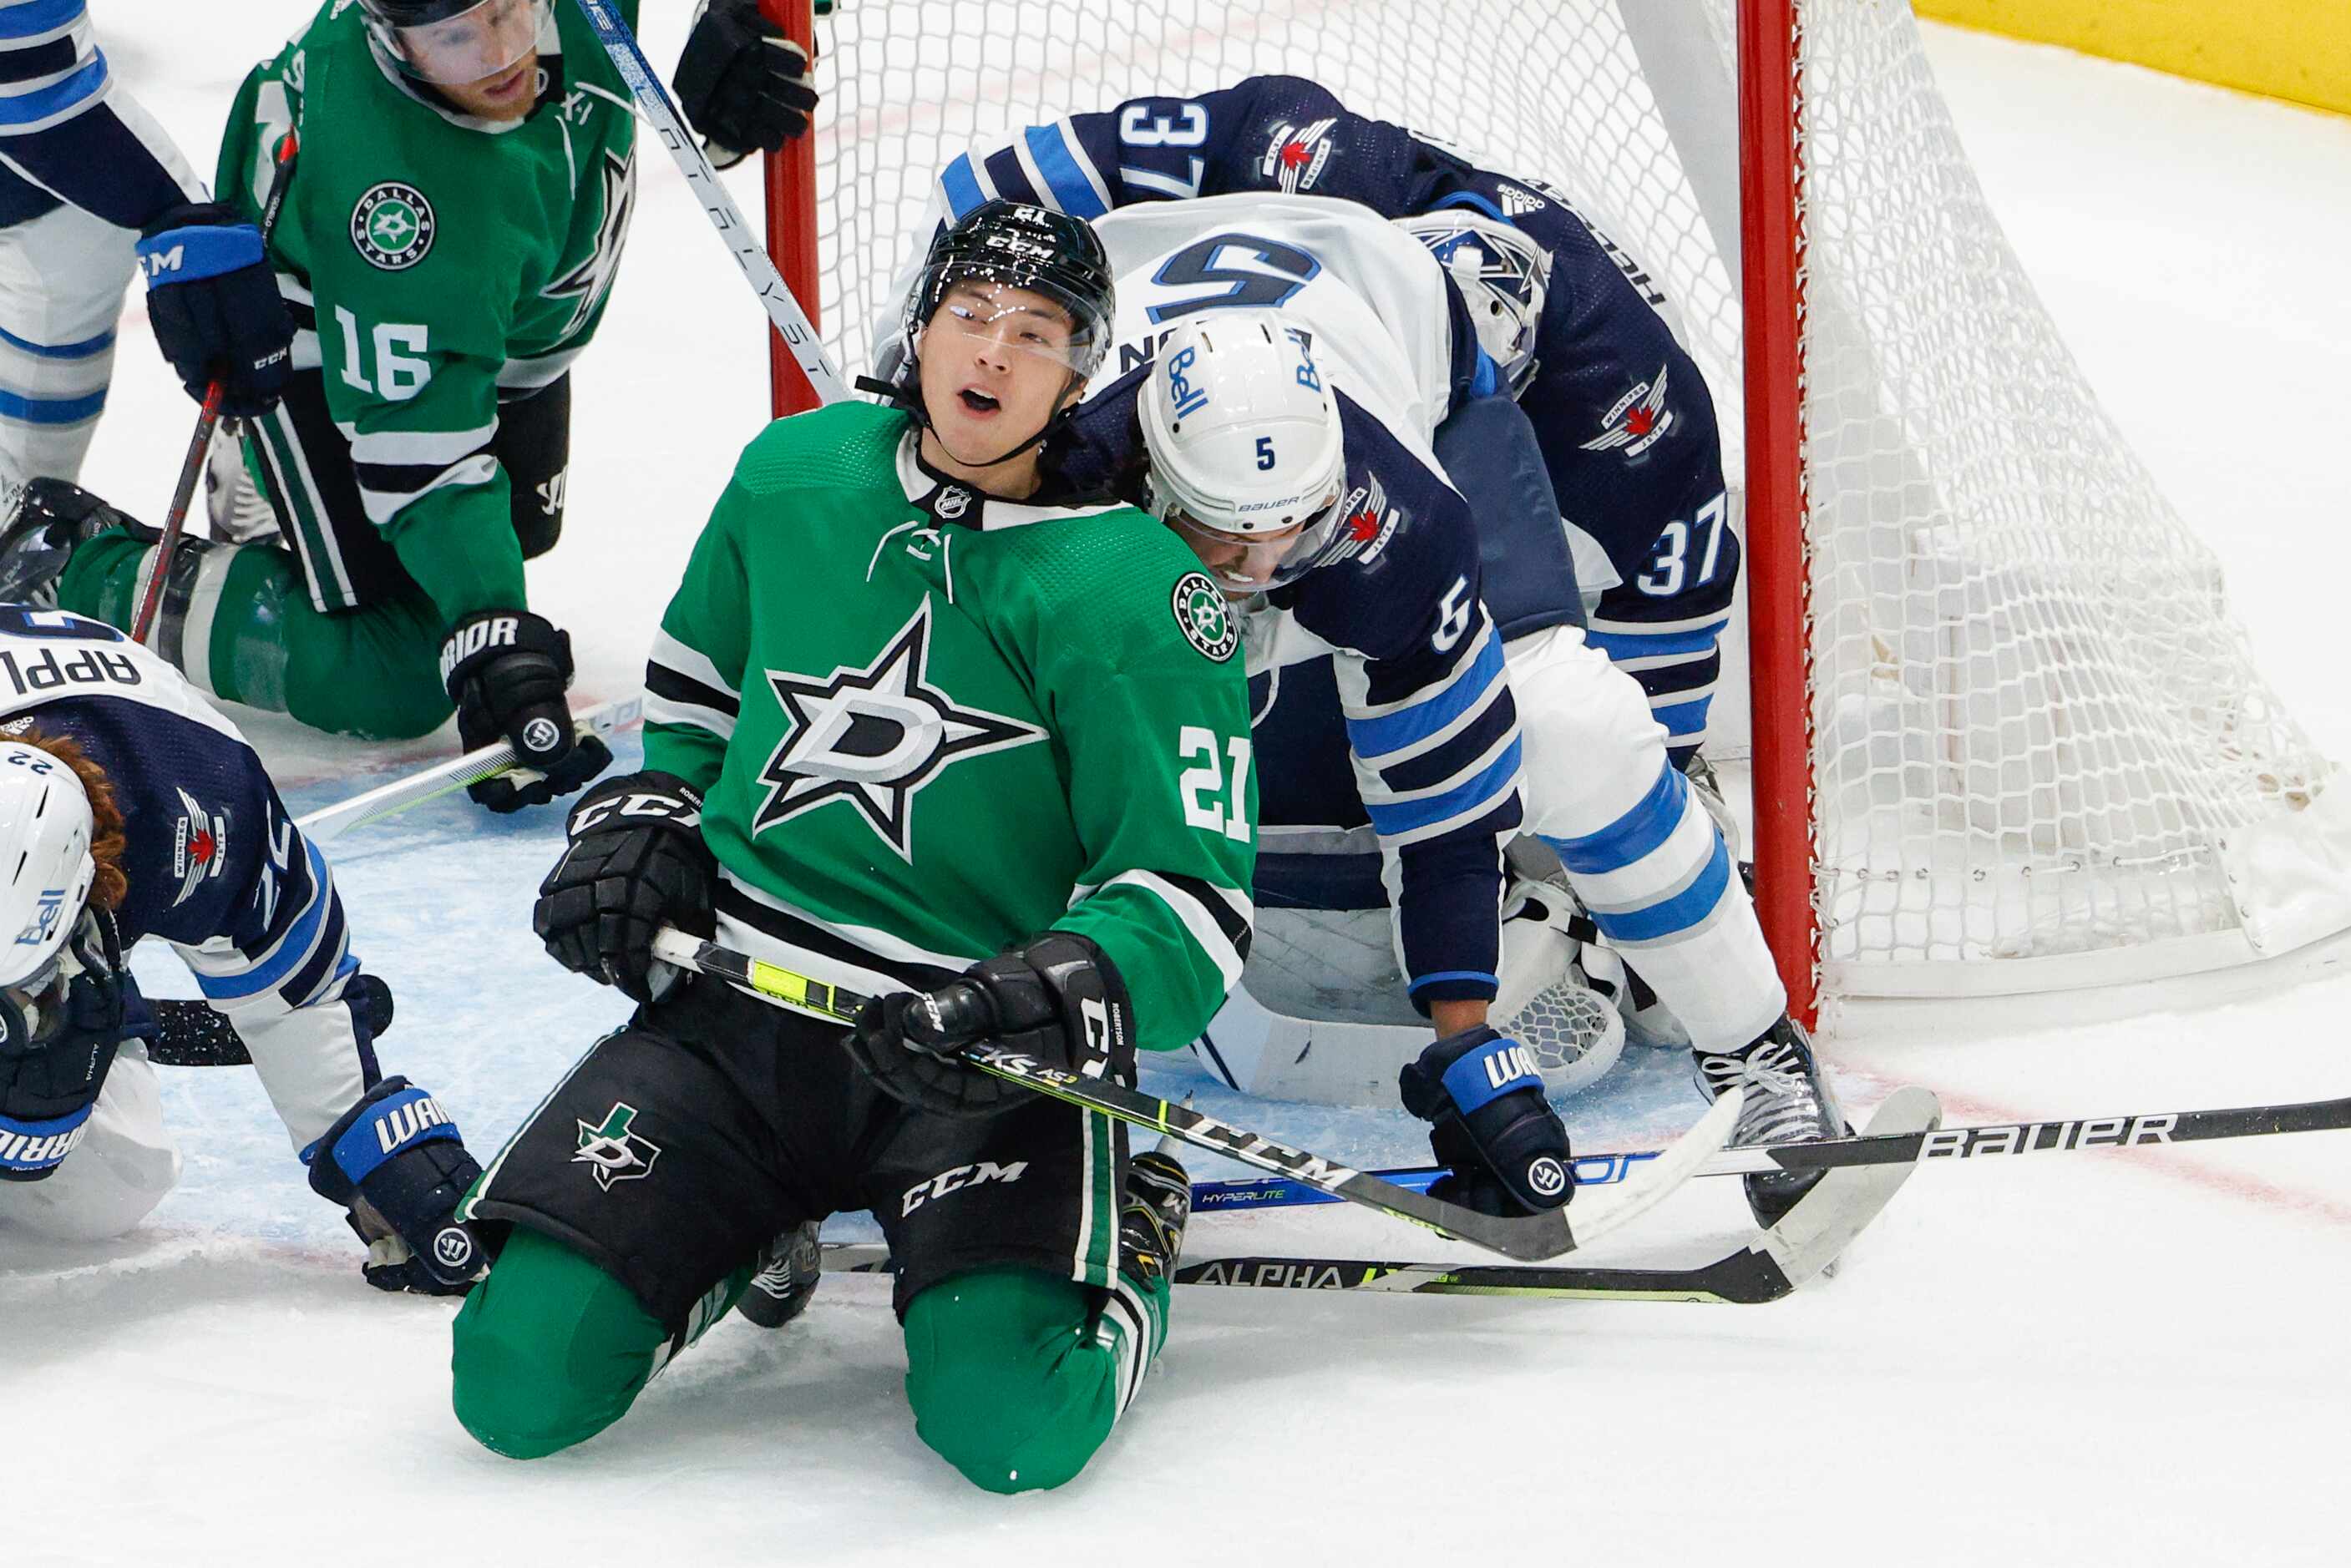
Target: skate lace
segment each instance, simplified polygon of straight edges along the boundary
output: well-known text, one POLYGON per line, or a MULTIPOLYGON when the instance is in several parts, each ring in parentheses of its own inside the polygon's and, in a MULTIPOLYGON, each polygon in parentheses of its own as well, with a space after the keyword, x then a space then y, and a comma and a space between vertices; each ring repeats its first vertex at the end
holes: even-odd
POLYGON ((1816 1139, 1831 1136, 1827 1116, 1813 1087, 1808 1064, 1792 1044, 1771 1040, 1739 1054, 1707 1054, 1698 1057, 1700 1075, 1710 1094, 1718 1096, 1733 1086, 1745 1085, 1749 1091, 1731 1141, 1740 1145, 1771 1144, 1816 1139))

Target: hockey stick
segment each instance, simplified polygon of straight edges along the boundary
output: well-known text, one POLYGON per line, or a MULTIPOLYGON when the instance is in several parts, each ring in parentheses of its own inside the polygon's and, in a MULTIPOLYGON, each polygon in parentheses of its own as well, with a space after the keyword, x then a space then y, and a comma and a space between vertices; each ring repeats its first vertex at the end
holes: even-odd
POLYGON ((612 63, 720 234, 820 401, 830 404, 846 400, 850 394, 812 327, 752 228, 726 192, 624 23, 608 0, 577 0, 612 63))
MULTIPOLYGON (((510 742, 499 741, 428 767, 339 803, 297 817, 296 824, 311 842, 325 845, 353 827, 380 820, 513 769, 517 761, 510 742)), ((601 705, 575 717, 575 732, 608 737, 641 719, 643 698, 642 693, 601 705)))
MULTIPOLYGON (((1572 1225, 1565 1208, 1521 1217, 1495 1217, 1395 1187, 1372 1176, 1137 1090, 1061 1069, 982 1040, 962 1046, 959 1059, 975 1069, 1069 1104, 1156 1131, 1519 1261, 1538 1261, 1563 1254, 1645 1212, 1724 1146, 1735 1124, 1743 1096, 1724 1095, 1637 1179, 1596 1195, 1599 1201, 1578 1208, 1572 1225)), ((837 1023, 851 1023, 868 998, 664 927, 653 941, 653 957, 684 970, 714 976, 778 1006, 837 1023)))
MULTIPOLYGON (((1699 1177, 1740 1176, 1769 1171, 1913 1165, 1941 1160, 2108 1148, 2158 1147, 2171 1144, 2319 1130, 2351 1130, 2351 1098, 2243 1107, 1960 1127, 1897 1134, 1875 1133, 1792 1145, 1728 1147, 1706 1161, 1696 1173, 1699 1177)), ((1195 1187, 1195 1211, 1260 1210, 1328 1203, 1332 1199, 1291 1181, 1273 1177, 1201 1183, 1195 1187)), ((1632 1165, 1656 1158, 1652 1152, 1637 1151, 1577 1157, 1578 1184, 1606 1184, 1632 1165)), ((1424 1189, 1444 1173, 1441 1167, 1393 1168, 1371 1173, 1400 1187, 1424 1189)))
MULTIPOLYGON (((154 618, 192 502, 195 485, 216 430, 225 389, 223 380, 216 378, 208 383, 200 413, 154 555, 154 565, 130 628, 132 641, 144 644, 154 618)), ((289 129, 278 146, 270 187, 258 227, 265 249, 282 211, 298 144, 297 133, 289 129)))
MULTIPOLYGON (((158 1027, 147 1043, 148 1059, 156 1065, 188 1067, 250 1065, 251 1053, 231 1019, 204 1001, 163 998, 148 1002, 158 1027)), ((388 1030, 395 1012, 390 987, 377 975, 363 971, 351 980, 344 996, 360 1007, 371 1037, 380 1037, 388 1030)))
MULTIPOLYGON (((1178 1284, 1290 1290, 1341 1290, 1401 1293, 1489 1295, 1588 1300, 1639 1300, 1758 1305, 1782 1299, 1825 1270, 1881 1210, 1917 1168, 1897 1166, 1835 1171, 1825 1177, 1773 1227, 1754 1234, 1743 1246, 1693 1268, 1660 1270, 1578 1265, 1462 1265, 1303 1257, 1228 1257, 1179 1265, 1172 1278, 1178 1284)), ((1869 1125, 1872 1137, 1931 1130, 1939 1120, 1939 1108, 1931 1092, 1904 1087, 1882 1104, 1869 1125)), ((827 1271, 878 1272, 888 1269, 886 1248, 828 1244, 824 1255, 827 1271)))

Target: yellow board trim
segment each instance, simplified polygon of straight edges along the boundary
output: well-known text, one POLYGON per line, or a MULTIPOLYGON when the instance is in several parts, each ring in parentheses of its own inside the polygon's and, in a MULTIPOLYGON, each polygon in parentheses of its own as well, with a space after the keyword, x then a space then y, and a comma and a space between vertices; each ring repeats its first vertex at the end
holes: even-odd
POLYGON ((1915 0, 1920 16, 2063 47, 2334 112, 2351 115, 2351 4, 2341 0, 1915 0))

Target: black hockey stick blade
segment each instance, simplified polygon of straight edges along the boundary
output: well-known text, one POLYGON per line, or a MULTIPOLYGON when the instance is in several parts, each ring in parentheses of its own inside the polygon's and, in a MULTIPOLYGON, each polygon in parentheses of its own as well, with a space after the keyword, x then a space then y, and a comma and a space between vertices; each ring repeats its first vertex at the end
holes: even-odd
MULTIPOLYGON (((250 1065, 250 1050, 229 1018, 205 1002, 183 999, 163 999, 149 1002, 157 1026, 147 1041, 147 1058, 156 1065, 183 1067, 250 1065)), ((356 1005, 372 1037, 380 1037, 389 1029, 394 1014, 393 998, 386 982, 370 971, 362 971, 349 981, 344 996, 356 1005)))
MULTIPOLYGON (((1917 1167, 1897 1166, 1831 1172, 1774 1226, 1732 1251, 1692 1268, 1656 1269, 1558 1264, 1464 1265, 1310 1257, 1234 1256, 1182 1264, 1172 1277, 1176 1284, 1287 1290, 1338 1290, 1395 1293, 1483 1295, 1564 1300, 1687 1302, 1720 1304, 1762 1304, 1783 1299, 1821 1273, 1882 1210, 1917 1167)), ((1905 1087, 1881 1106, 1868 1127, 1875 1137, 1931 1129, 1939 1118, 1939 1106, 1926 1090, 1905 1087)), ((873 1244, 827 1243, 822 1255, 828 1272, 886 1272, 890 1265, 886 1248, 873 1244)))
MULTIPOLYGON (((1646 1212, 1721 1150, 1736 1125, 1743 1096, 1727 1093, 1635 1178, 1588 1194, 1585 1201, 1529 1216, 1498 1217, 1446 1202, 1140 1091, 1054 1067, 1020 1054, 982 1043, 965 1047, 961 1056, 970 1066, 1053 1098, 1150 1129, 1523 1262, 1562 1255, 1646 1212)), ((852 1021, 867 998, 666 927, 652 944, 654 957, 686 970, 716 976, 775 1004, 837 1022, 852 1021)))

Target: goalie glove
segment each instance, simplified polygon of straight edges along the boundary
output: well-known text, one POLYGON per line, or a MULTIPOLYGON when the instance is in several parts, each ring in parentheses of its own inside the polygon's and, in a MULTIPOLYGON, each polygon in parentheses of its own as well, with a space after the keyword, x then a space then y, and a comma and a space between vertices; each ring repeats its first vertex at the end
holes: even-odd
POLYGON ((1542 1080, 1528 1049, 1488 1026, 1480 1025, 1437 1040, 1399 1073, 1403 1105, 1413 1116, 1433 1124, 1430 1140, 1436 1160, 1449 1168, 1429 1189, 1431 1196, 1490 1214, 1515 1216, 1561 1207, 1573 1196, 1573 1164, 1566 1129, 1544 1096, 1542 1080))
POLYGON ((993 1043, 1066 1071, 1131 1084, 1135 1068, 1132 1011, 1127 991, 1107 956, 1092 940, 1068 932, 1051 931, 974 966, 960 979, 930 993, 897 993, 867 1002, 846 1044, 855 1062, 885 1093, 914 1108, 949 1116, 983 1117, 1008 1108, 1034 1092, 984 1073, 959 1059, 960 1049, 975 1043, 993 1043))
POLYGON ((455 1218, 455 1210, 481 1171, 451 1120, 429 1094, 402 1077, 392 1077, 369 1089, 305 1154, 312 1189, 347 1210, 350 1224, 370 1250, 362 1276, 378 1289, 434 1294, 464 1294, 486 1266, 487 1258, 470 1229, 455 1218))

